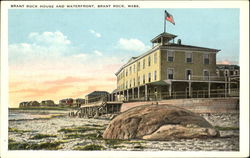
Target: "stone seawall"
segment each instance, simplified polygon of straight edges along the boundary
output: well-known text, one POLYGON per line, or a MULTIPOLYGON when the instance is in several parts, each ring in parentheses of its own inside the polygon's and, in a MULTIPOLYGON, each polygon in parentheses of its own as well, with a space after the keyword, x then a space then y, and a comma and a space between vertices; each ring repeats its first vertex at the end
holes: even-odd
MULTIPOLYGON (((239 98, 194 98, 190 99, 175 99, 158 101, 158 105, 165 104, 181 107, 197 113, 238 113, 239 111, 239 98)), ((156 104, 156 101, 149 101, 147 102, 137 102, 123 103, 121 108, 121 112, 125 111, 129 109, 137 106, 144 105, 156 104)))

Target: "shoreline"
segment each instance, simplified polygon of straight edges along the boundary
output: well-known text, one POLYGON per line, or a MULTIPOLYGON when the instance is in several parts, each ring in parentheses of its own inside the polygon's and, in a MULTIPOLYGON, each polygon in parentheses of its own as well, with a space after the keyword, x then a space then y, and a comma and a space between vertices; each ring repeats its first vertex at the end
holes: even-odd
MULTIPOLYGON (((110 119, 111 115, 102 116, 98 119, 87 119, 67 116, 65 111, 54 111, 58 116, 43 118, 16 120, 9 120, 9 150, 87 150, 96 150, 119 151, 160 151, 164 150, 169 151, 239 151, 239 114, 232 113, 214 114, 199 114, 203 117, 220 131, 221 137, 216 138, 200 139, 197 138, 193 139, 184 139, 160 141, 132 140, 106 140, 101 137, 103 132, 111 120, 110 119)), ((34 110, 33 113, 37 113, 34 110)))

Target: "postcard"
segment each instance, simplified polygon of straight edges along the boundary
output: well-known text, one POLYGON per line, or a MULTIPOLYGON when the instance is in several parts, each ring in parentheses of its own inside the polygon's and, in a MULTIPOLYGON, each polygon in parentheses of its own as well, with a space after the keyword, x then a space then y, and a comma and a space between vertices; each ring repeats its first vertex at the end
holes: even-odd
POLYGON ((248 28, 249 14, 248 2, 242 1, 217 2, 195 1, 78 1, 11 1, 1 3, 1 157, 70 157, 204 157, 245 157, 249 155, 249 92, 248 88, 249 82, 249 43, 248 28))

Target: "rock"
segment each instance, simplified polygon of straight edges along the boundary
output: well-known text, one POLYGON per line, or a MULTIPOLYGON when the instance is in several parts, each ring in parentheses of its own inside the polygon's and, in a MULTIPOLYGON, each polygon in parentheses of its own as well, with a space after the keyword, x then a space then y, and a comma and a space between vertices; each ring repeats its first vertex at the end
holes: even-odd
POLYGON ((180 108, 174 106, 164 105, 143 105, 128 110, 115 117, 110 123, 106 129, 103 134, 103 139, 135 139, 158 140, 167 140, 177 138, 193 138, 210 137, 214 137, 219 136, 219 132, 214 129, 211 124, 202 117, 190 111, 180 108))

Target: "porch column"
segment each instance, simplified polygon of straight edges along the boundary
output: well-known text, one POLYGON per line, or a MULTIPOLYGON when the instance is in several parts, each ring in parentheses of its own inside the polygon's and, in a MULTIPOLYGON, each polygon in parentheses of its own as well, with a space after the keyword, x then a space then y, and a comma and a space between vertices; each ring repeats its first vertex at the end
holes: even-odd
POLYGON ((125 100, 125 90, 123 90, 123 100, 125 100))
POLYGON ((193 97, 192 96, 191 91, 191 81, 189 81, 189 98, 193 97))
POLYGON ((171 95, 172 91, 172 83, 170 83, 169 86, 169 96, 171 99, 172 93, 171 95))
POLYGON ((129 101, 129 90, 127 88, 127 101, 129 101))
POLYGON ((229 76, 228 81, 228 92, 229 96, 231 92, 231 81, 230 83, 231 79, 229 76))
POLYGON ((227 95, 227 77, 225 75, 225 98, 227 95))
POLYGON ((148 100, 147 93, 147 85, 145 83, 145 100, 148 100))
POLYGON ((210 98, 210 92, 211 86, 211 82, 208 82, 208 98, 210 98))
POLYGON ((138 86, 138 100, 140 97, 140 86, 138 86))
POLYGON ((132 98, 134 99, 135 98, 134 95, 134 88, 132 88, 132 98))

